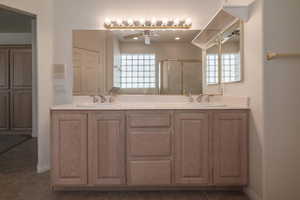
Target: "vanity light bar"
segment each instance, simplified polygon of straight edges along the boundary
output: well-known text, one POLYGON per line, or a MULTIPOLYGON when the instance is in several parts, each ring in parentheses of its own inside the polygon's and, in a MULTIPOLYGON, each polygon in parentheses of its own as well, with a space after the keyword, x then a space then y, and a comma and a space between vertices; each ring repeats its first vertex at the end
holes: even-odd
POLYGON ((161 29, 170 29, 174 30, 183 29, 190 29, 192 26, 192 22, 191 18, 184 19, 184 20, 177 18, 173 20, 169 20, 168 18, 165 18, 157 20, 156 18, 148 19, 142 18, 138 20, 132 19, 130 18, 126 20, 119 19, 113 20, 106 18, 104 23, 104 27, 107 29, 122 30, 131 29, 129 30, 134 30, 138 29, 139 30, 143 30, 148 29, 146 30, 161 29))

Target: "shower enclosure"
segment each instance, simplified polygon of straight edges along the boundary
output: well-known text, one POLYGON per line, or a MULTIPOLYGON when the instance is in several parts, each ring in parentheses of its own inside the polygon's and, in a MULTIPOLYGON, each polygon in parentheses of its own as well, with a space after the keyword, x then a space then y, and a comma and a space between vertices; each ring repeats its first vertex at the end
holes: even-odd
POLYGON ((198 94, 202 93, 202 64, 201 60, 185 59, 167 59, 159 61, 159 94, 176 95, 180 94, 182 95, 186 94, 190 92, 193 94, 198 94))

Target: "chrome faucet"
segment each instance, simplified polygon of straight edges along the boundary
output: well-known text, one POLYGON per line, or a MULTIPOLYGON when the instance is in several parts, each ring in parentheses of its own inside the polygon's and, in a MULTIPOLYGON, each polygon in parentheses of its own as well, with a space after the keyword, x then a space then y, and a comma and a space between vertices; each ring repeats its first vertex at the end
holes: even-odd
POLYGON ((119 91, 120 88, 114 87, 113 87, 109 90, 108 95, 109 93, 109 101, 108 99, 109 103, 112 103, 114 101, 114 97, 116 96, 118 91, 119 91))
POLYGON ((200 94, 196 99, 197 102, 201 103, 202 101, 202 97, 203 99, 204 94, 200 94))
POLYGON ((101 103, 105 103, 107 100, 105 96, 101 94, 98 95, 100 98, 101 103))
POLYGON ((105 103, 107 99, 106 98, 104 95, 100 94, 98 95, 90 95, 91 98, 92 96, 92 100, 94 104, 99 103, 99 99, 100 97, 100 102, 103 103, 105 103))
POLYGON ((190 90, 187 91, 189 92, 185 95, 188 97, 188 101, 192 103, 193 101, 194 103, 194 99, 192 95, 192 91, 190 90))
POLYGON ((206 98, 206 102, 209 103, 210 103, 211 99, 211 97, 216 96, 213 94, 201 94, 196 98, 197 102, 202 103, 204 98, 206 98))
POLYGON ((99 100, 97 96, 95 95, 90 95, 90 98, 91 96, 94 104, 99 102, 99 100))

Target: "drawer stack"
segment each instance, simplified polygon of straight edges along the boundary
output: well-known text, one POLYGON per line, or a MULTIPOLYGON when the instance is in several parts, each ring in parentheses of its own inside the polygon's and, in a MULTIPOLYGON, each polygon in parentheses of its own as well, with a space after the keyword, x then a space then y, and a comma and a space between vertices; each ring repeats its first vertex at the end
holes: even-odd
POLYGON ((172 182, 172 161, 173 157, 172 144, 172 128, 171 130, 172 114, 170 111, 162 111, 158 112, 148 111, 139 112, 132 111, 127 113, 127 181, 128 185, 137 185, 141 186, 154 185, 170 185, 172 182))

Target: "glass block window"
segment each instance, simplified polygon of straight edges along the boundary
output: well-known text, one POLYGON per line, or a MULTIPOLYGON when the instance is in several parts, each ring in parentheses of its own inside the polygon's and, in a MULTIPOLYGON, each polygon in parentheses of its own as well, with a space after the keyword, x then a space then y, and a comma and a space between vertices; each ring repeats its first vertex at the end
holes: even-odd
POLYGON ((207 54, 207 59, 206 80, 207 84, 217 84, 219 82, 218 79, 218 54, 207 54))
POLYGON ((240 54, 234 54, 230 53, 232 54, 222 54, 222 82, 226 83, 240 81, 241 79, 240 59, 240 54))
POLYGON ((120 87, 124 89, 131 89, 129 88, 135 89, 139 88, 143 89, 148 88, 156 88, 156 67, 155 54, 122 54, 121 56, 120 79, 120 87))

